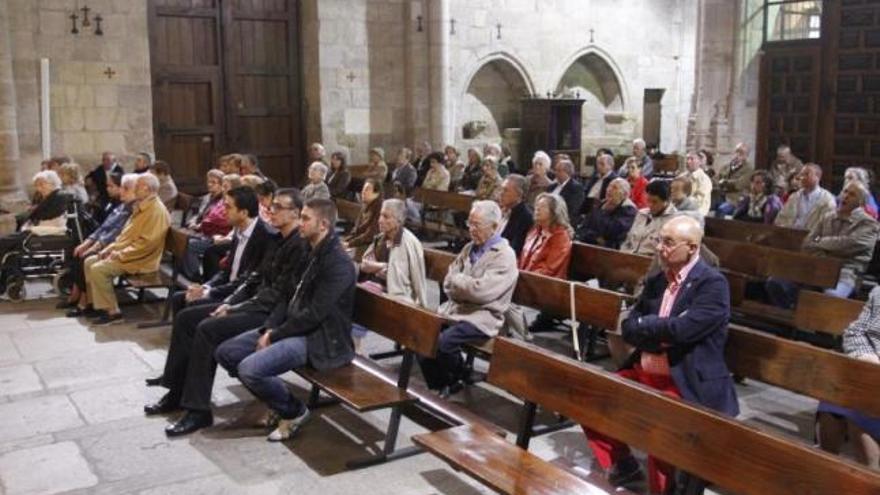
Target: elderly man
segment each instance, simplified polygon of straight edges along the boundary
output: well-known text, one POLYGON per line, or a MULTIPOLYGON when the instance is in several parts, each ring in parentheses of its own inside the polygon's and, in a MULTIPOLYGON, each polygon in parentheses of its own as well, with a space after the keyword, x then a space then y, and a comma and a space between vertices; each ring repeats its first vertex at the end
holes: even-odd
POLYGON ((159 181, 153 174, 144 174, 138 177, 135 188, 135 203, 129 220, 115 241, 103 248, 98 254, 88 257, 84 263, 84 269, 87 288, 87 298, 91 304, 94 312, 85 311, 85 315, 97 316, 93 323, 100 325, 105 325, 121 321, 123 317, 118 305, 112 281, 120 275, 127 274, 149 273, 158 270, 170 221, 169 213, 158 197, 159 181))
POLYGON ((781 195, 787 190, 790 177, 801 172, 804 166, 801 160, 793 154, 791 148, 787 145, 780 145, 777 149, 776 159, 770 168, 770 172, 776 186, 779 194, 781 195))
POLYGON ((308 184, 302 190, 302 194, 305 201, 315 198, 325 199, 329 199, 331 195, 330 191, 325 181, 328 171, 328 167, 323 162, 315 161, 309 166, 308 173, 308 184))
POLYGON ((430 163, 427 157, 433 152, 431 143, 426 140, 415 145, 415 155, 412 159, 411 163, 417 172, 415 187, 421 187, 430 169, 430 163))
POLYGON ((638 210, 633 202, 629 199, 630 193, 630 185, 627 180, 619 177, 611 181, 607 189, 606 197, 599 207, 593 209, 576 230, 576 239, 585 243, 603 246, 613 249, 619 249, 631 229, 638 210))
POLYGON ((518 275, 517 258, 507 241, 496 232, 501 218, 501 210, 495 202, 486 200, 474 201, 467 223, 471 240, 462 250, 450 266, 443 282, 443 290, 448 298, 437 310, 440 314, 456 322, 442 331, 436 358, 419 361, 429 389, 438 390, 443 397, 461 390, 466 372, 461 354, 461 346, 467 342, 487 339, 497 335, 504 322, 504 314, 508 311, 518 275))
POLYGON ((567 211, 571 212, 571 221, 576 223, 576 212, 580 212, 585 198, 585 193, 583 187, 574 177, 575 173, 574 166, 570 159, 564 158, 558 161, 555 166, 554 171, 556 175, 556 180, 548 186, 547 191, 562 197, 566 203, 567 211))
POLYGON ((748 194, 751 175, 754 170, 754 166, 748 160, 749 149, 745 143, 738 143, 734 152, 734 156, 730 162, 722 167, 717 176, 717 187, 723 195, 722 202, 716 209, 716 216, 728 216, 733 214, 742 195, 748 194))
MULTIPOLYGON (((581 213, 587 215, 605 200, 607 189, 612 180, 618 177, 614 170, 614 159, 612 155, 601 153, 596 157, 596 169, 595 173, 585 187, 586 195, 586 199, 583 204, 581 213)), ((579 212, 569 212, 570 216, 576 219, 579 212)))
MULTIPOLYGON (((622 338, 636 349, 617 374, 658 390, 667 395, 704 406, 730 416, 738 415, 738 405, 732 379, 725 363, 724 352, 730 315, 728 286, 726 278, 699 258, 703 232, 698 222, 691 217, 679 216, 663 224, 656 241, 662 271, 646 279, 644 290, 622 325, 622 338)), ((639 477, 641 473, 638 463, 626 445, 601 433, 585 427, 589 445, 611 483, 618 486, 639 477)), ((674 480, 674 468, 655 458, 648 457, 649 485, 651 493, 672 493, 669 488, 677 481, 687 482, 689 487, 701 488, 702 482, 683 475, 674 480)))
MULTIPOLYGON (((109 151, 102 152, 101 163, 85 177, 85 184, 92 196, 93 200, 97 207, 96 211, 103 212, 104 208, 110 199, 106 191, 107 177, 111 173, 120 174, 124 174, 123 169, 116 160, 115 154, 109 151)), ((104 220, 102 217, 97 220, 104 220)))
POLYGON ((711 179, 702 168, 700 155, 695 151, 691 151, 687 153, 686 164, 686 171, 683 175, 691 182, 691 191, 690 195, 700 215, 704 216, 709 213, 711 206, 712 183, 711 179))
POLYGON ((776 226, 813 230, 827 214, 834 212, 836 208, 836 202, 833 194, 823 188, 819 185, 823 171, 817 164, 809 163, 802 168, 799 174, 800 180, 800 189, 790 196, 777 216, 775 222, 776 226))
POLYGON ((238 377, 248 390, 280 417, 277 427, 267 438, 271 441, 285 441, 299 429, 309 416, 309 409, 290 392, 285 381, 278 376, 292 369, 309 365, 319 371, 334 369, 349 364, 355 356, 351 335, 356 277, 355 269, 334 232, 337 213, 335 205, 331 200, 315 199, 306 203, 302 212, 300 233, 312 248, 303 263, 300 279, 287 307, 286 317, 279 323, 268 321, 260 327, 240 335, 223 343, 216 351, 216 360, 231 374, 238 377))
MULTIPOLYGON (((641 171, 641 175, 649 180, 653 173, 653 161, 647 153, 645 141, 640 138, 633 140, 632 147, 632 158, 635 158, 638 165, 641 171)), ((629 173, 627 162, 625 162, 618 171, 618 175, 626 178, 629 173)))
POLYGON ((510 174, 502 183, 500 196, 498 201, 502 212, 502 218, 499 224, 497 232, 506 239, 518 258, 522 250, 526 236, 534 223, 532 210, 524 200, 526 180, 523 176, 516 174, 510 174))
POLYGON ((624 252, 649 256, 654 256, 660 231, 663 225, 679 212, 670 201, 670 192, 668 183, 664 181, 653 181, 648 184, 646 190, 649 207, 643 209, 638 212, 626 239, 619 250, 624 252))
POLYGON ((317 161, 324 163, 326 163, 325 156, 325 148, 321 143, 315 142, 309 146, 308 153, 308 158, 310 163, 317 161))
MULTIPOLYGON (((862 183, 855 181, 847 183, 841 195, 841 202, 835 213, 828 214, 810 231, 803 244, 803 251, 811 254, 841 258, 843 262, 836 287, 824 290, 826 294, 847 299, 856 287, 858 280, 865 271, 873 253, 878 234, 878 222, 865 212, 864 208, 869 193, 862 183)), ((794 307, 797 300, 798 286, 790 281, 771 278, 767 281, 766 290, 773 305, 788 308, 794 307)))

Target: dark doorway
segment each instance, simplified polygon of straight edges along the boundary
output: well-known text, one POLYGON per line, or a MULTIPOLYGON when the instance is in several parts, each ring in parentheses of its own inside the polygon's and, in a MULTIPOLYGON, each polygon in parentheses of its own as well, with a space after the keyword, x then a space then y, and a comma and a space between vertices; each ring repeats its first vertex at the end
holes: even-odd
POLYGON ((653 144, 659 148, 661 144, 660 142, 661 132, 662 110, 661 102, 665 89, 645 89, 644 95, 643 114, 643 131, 642 136, 646 143, 653 144))
POLYGON ((302 149, 302 117, 300 103, 299 27, 296 0, 149 0, 149 17, 153 90, 154 128, 157 156, 171 164, 180 185, 199 184, 218 155, 233 152, 256 154, 264 172, 283 185, 290 185, 303 176, 302 149))

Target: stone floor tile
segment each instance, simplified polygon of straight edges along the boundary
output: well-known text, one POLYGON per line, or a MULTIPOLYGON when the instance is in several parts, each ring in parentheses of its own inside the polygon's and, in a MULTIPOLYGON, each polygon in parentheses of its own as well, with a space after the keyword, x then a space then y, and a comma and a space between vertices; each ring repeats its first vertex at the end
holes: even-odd
POLYGON ((69 355, 73 351, 88 348, 95 345, 95 336, 85 327, 75 321, 67 320, 67 325, 24 329, 10 334, 23 359, 27 361, 37 361, 59 356, 69 355))
POLYGON ((87 350, 78 350, 67 356, 37 363, 36 368, 48 388, 66 387, 130 376, 142 376, 149 370, 145 363, 129 350, 130 344, 120 343, 115 343, 87 350))
POLYGON ((21 357, 10 335, 8 334, 0 334, 0 365, 20 361, 21 357))
POLYGON ((9 396, 13 396, 41 391, 43 387, 39 377, 30 364, 18 365, 0 367, 0 394, 9 396))
POLYGON ((97 424, 135 416, 143 416, 143 404, 157 400, 165 390, 155 388, 148 390, 142 379, 138 378, 103 386, 81 390, 70 393, 70 398, 88 424, 97 424))
POLYGON ((75 489, 93 486, 98 483, 98 479, 91 471, 87 461, 81 454, 76 444, 72 442, 65 442, 11 452, 0 456, 0 479, 3 487, 8 495, 43 494, 60 493, 75 489))
POLYGON ((35 435, 55 432, 80 426, 84 423, 75 408, 65 395, 52 395, 15 401, 0 405, 0 442, 29 437, 35 435))

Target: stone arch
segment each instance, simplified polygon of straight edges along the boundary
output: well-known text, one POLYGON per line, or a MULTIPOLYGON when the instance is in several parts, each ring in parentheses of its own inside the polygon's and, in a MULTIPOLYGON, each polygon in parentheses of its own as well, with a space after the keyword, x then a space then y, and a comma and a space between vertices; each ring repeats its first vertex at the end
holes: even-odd
POLYGON ((522 64, 510 55, 502 53, 494 53, 483 58, 476 63, 473 70, 465 80, 460 100, 458 124, 464 139, 492 140, 502 137, 507 129, 520 128, 520 99, 526 95, 534 93, 534 86, 522 64))
POLYGON ((583 137, 602 137, 616 135, 624 131, 620 128, 629 99, 622 76, 610 57, 593 47, 577 53, 568 60, 555 88, 555 93, 566 94, 577 93, 586 100, 583 111, 583 137))

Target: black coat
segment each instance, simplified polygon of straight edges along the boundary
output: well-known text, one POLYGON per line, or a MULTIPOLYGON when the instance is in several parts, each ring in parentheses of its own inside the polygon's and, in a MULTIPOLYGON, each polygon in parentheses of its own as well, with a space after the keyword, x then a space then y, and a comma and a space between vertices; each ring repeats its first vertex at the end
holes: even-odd
POLYGON ((280 237, 277 231, 258 218, 254 227, 252 234, 243 250, 237 277, 234 281, 230 280, 233 259, 238 245, 238 239, 235 235, 229 249, 229 261, 226 267, 214 274, 212 278, 205 283, 211 287, 210 297, 215 300, 222 300, 234 293, 237 289, 247 281, 250 273, 259 269, 263 261, 267 251, 272 246, 277 244, 280 237))
POLYGON ((272 329, 271 342, 297 336, 307 336, 308 360, 310 365, 319 371, 345 366, 355 357, 351 333, 356 283, 356 272, 354 264, 343 248, 340 239, 332 232, 317 246, 311 250, 305 262, 298 286, 288 305, 285 322, 272 329))
MULTIPOLYGON (((559 194, 566 203, 570 221, 574 224, 575 223, 585 198, 585 193, 581 184, 572 177, 564 186, 559 194)), ((553 193, 558 184, 554 182, 549 185, 547 191, 553 193)))
POLYGON ((510 216, 501 236, 506 239, 518 257, 522 250, 526 237, 534 222, 532 210, 525 202, 521 202, 511 210, 510 216))
POLYGON ((71 204, 72 200, 70 196, 59 189, 53 191, 45 198, 37 204, 27 217, 27 220, 34 225, 38 225, 41 221, 55 219, 65 214, 69 205, 71 204))
MULTIPOLYGON (((308 252, 308 244, 300 235, 296 229, 276 247, 267 250, 263 263, 259 270, 251 271, 246 281, 232 294, 224 301, 231 306, 230 312, 255 312, 269 314, 278 306, 285 312, 289 299, 293 296, 298 280, 298 274, 301 264, 308 252)), ((283 322, 283 312, 279 322, 283 322)))
POLYGON ((601 180, 602 182, 599 193, 598 202, 591 200, 588 196, 590 191, 600 179, 598 174, 594 174, 586 183, 584 188, 585 196, 585 200, 581 209, 581 214, 587 214, 591 212, 593 208, 597 206, 605 199, 607 188, 611 181, 617 178, 618 176, 616 172, 612 171, 608 176, 601 180))
MULTIPOLYGON (((90 179, 94 185, 99 204, 99 209, 102 209, 105 203, 110 199, 106 189, 108 171, 104 169, 103 165, 99 164, 99 165, 88 174, 87 173, 86 179, 90 179)), ((119 164, 114 162, 110 169, 109 173, 114 174, 121 174, 125 172, 119 164)))
POLYGON ((619 249, 631 228, 637 213, 637 208, 630 201, 626 201, 610 212, 604 210, 601 206, 595 207, 576 229, 576 239, 584 243, 604 246, 613 249, 619 249))

